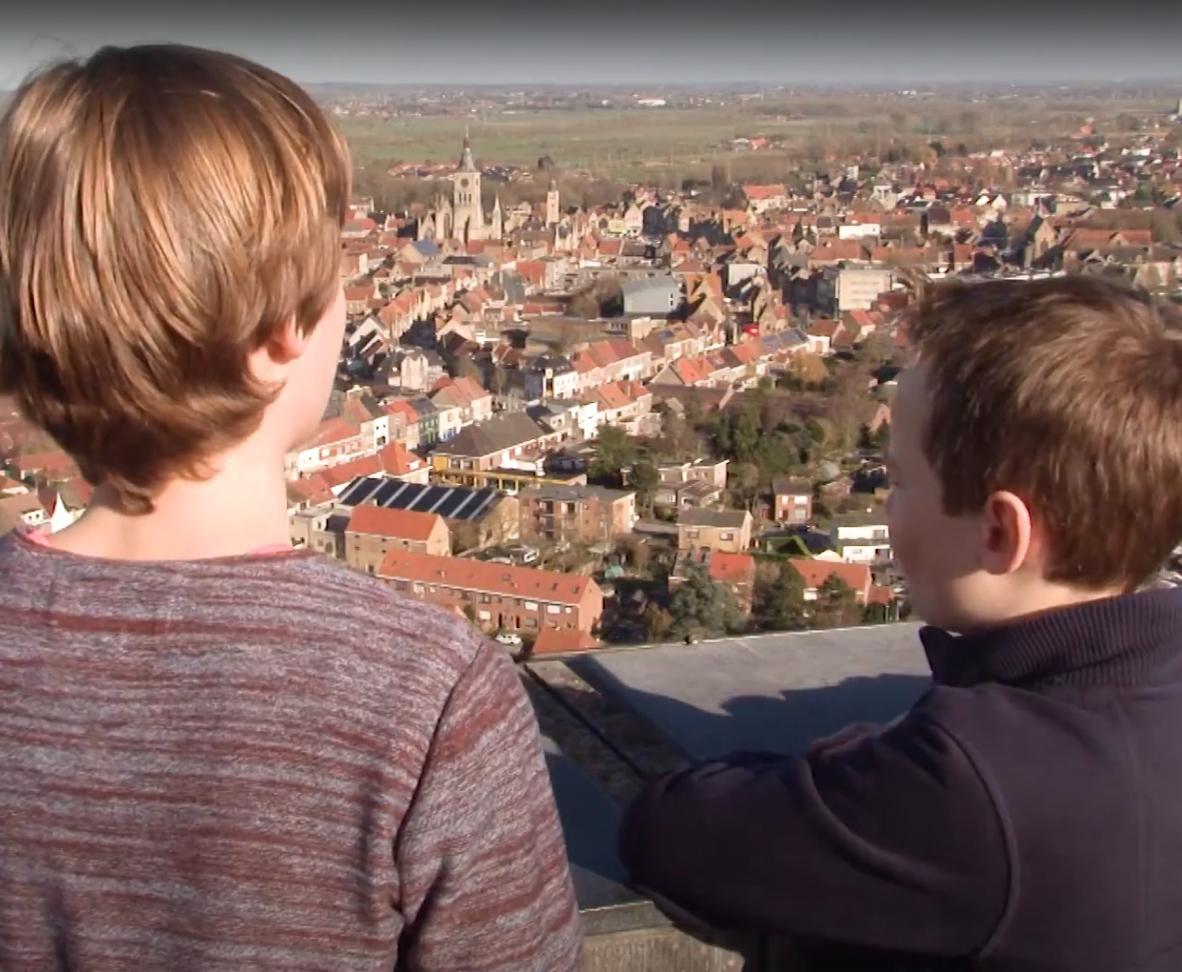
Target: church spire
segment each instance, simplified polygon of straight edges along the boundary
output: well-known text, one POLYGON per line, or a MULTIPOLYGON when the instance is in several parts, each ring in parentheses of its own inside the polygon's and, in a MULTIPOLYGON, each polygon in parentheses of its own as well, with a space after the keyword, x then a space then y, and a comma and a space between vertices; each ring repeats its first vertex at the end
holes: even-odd
POLYGON ((473 172, 477 171, 472 152, 468 127, 465 125, 465 134, 463 142, 462 154, 459 162, 458 171, 469 172, 473 172))

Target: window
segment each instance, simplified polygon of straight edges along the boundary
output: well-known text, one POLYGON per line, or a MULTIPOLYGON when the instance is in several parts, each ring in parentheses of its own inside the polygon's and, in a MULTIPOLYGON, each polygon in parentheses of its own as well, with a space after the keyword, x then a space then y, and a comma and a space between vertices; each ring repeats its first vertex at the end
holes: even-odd
POLYGON ((535 611, 538 609, 538 605, 536 601, 525 600, 524 605, 525 609, 531 611, 535 611))
POLYGON ((569 606, 565 606, 567 607, 564 607, 564 612, 565 614, 569 614, 573 613, 573 608, 569 606))
POLYGON ((729 541, 733 540, 735 535, 733 531, 726 531, 721 533, 721 540, 725 541, 729 541))
POLYGON ((560 613, 561 609, 559 605, 549 604, 546 608, 547 613, 552 614, 556 614, 560 613))

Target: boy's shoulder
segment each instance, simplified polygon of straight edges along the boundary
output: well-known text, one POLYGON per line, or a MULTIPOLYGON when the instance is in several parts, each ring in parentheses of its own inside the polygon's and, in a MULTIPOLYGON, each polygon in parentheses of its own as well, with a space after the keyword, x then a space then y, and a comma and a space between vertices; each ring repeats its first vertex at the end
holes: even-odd
POLYGON ((450 671, 454 679, 470 666, 481 649, 489 645, 488 640, 464 617, 396 591, 384 582, 321 555, 312 555, 299 562, 297 569, 308 577, 308 595, 318 598, 322 607, 323 632, 329 639, 369 652, 376 649, 394 667, 424 663, 450 671))
POLYGON ((0 537, 0 613, 38 618, 61 615, 84 627, 97 610, 106 625, 126 626, 129 631, 166 631, 190 627, 229 648, 247 651, 260 670, 320 671, 325 682, 369 692, 396 692, 411 681, 434 696, 445 696, 482 653, 494 646, 463 617, 392 590, 387 584, 312 551, 205 561, 123 562, 84 558, 40 547, 18 534, 0 537))

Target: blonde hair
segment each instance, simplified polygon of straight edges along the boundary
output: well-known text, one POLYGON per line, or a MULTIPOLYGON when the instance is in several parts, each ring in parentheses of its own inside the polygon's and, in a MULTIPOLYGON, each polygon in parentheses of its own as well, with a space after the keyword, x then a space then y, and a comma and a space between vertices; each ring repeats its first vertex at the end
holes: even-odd
POLYGON ((109 483, 129 511, 150 510, 152 493, 171 475, 201 476, 202 460, 251 434, 278 390, 258 383, 248 371, 247 356, 289 320, 306 332, 319 320, 335 294, 340 268, 339 232, 347 211, 350 167, 346 145, 323 113, 299 86, 267 68, 228 54, 176 45, 103 48, 86 60, 55 64, 24 81, 0 124, 0 386, 77 461, 88 481, 109 483))

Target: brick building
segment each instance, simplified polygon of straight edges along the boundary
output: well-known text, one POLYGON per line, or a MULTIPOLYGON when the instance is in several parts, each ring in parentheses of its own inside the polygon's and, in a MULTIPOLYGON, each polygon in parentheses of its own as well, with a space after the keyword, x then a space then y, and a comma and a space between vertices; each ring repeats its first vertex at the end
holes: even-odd
POLYGON ((590 632, 599 621, 603 608, 603 595, 595 581, 589 577, 480 561, 472 559, 436 556, 394 550, 389 553, 376 572, 396 588, 419 598, 468 615, 485 631, 506 630, 533 637, 545 629, 590 632))
POLYGON ((690 509, 681 512, 678 523, 678 551, 699 551, 706 550, 733 553, 742 553, 750 547, 753 524, 753 519, 749 511, 690 509))
POLYGON ((346 563, 356 569, 374 573, 390 551, 394 550, 442 556, 450 555, 450 533, 443 519, 437 514, 371 505, 363 505, 355 508, 344 532, 344 550, 346 563))
POLYGON ((793 480, 777 477, 772 481, 773 501, 773 518, 778 522, 792 524, 806 524, 812 519, 813 492, 811 484, 807 481, 793 480))
POLYGON ((636 518, 635 493, 590 486, 570 486, 547 484, 519 491, 521 539, 529 541, 564 541, 590 544, 609 543, 617 536, 632 532, 636 518))

